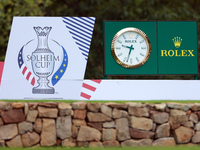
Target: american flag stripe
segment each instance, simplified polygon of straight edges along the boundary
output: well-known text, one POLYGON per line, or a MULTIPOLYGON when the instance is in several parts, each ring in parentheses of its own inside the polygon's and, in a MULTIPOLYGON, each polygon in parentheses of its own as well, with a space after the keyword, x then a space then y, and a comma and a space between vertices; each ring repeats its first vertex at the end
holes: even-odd
POLYGON ((85 93, 81 92, 81 97, 82 97, 89 100, 91 97, 91 96, 85 93))
POLYGON ((90 80, 99 84, 100 84, 102 80, 90 80))
POLYGON ((84 82, 82 86, 85 88, 90 90, 94 92, 96 89, 96 88, 92 86, 85 83, 84 82))
POLYGON ((31 72, 29 71, 26 77, 26 78, 28 81, 31 75, 31 72))
POLYGON ((84 80, 83 85, 82 83, 82 88, 81 95, 80 93, 81 98, 85 99, 90 100, 90 99, 94 93, 96 91, 102 80, 84 80))
MULTIPOLYGON (((27 69, 26 65, 23 69, 23 67, 22 65, 23 70, 22 71, 23 76, 24 75, 27 69)), ((23 65, 24 65, 24 64, 23 63, 23 65)))
POLYGON ((29 82, 33 87, 35 84, 35 78, 26 66, 23 60, 23 51, 24 45, 19 52, 18 57, 18 64, 20 69, 22 73, 26 79, 28 82, 29 80, 29 82))

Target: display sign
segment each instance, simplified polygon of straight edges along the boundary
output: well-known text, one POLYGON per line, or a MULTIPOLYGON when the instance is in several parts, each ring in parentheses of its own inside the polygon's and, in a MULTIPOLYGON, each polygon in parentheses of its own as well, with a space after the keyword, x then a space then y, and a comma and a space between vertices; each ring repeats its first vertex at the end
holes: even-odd
POLYGON ((93 30, 95 19, 94 17, 14 17, 9 40, 6 56, 3 74, 1 84, 1 88, 0 99, 47 99, 79 99, 81 89, 85 71, 93 30))
POLYGON ((197 21, 145 21, 141 22, 133 21, 104 21, 104 75, 146 75, 181 74, 198 74, 198 59, 197 36, 197 21))
MULTIPOLYGON (((116 21, 105 21, 104 24, 104 74, 107 75, 120 75, 141 74, 157 74, 157 57, 156 26, 156 22, 144 22, 124 21, 120 22, 116 21), (126 68, 118 64, 113 57, 111 50, 111 44, 114 39, 115 39, 115 35, 121 30, 126 28, 129 27, 133 27, 138 29, 145 33, 150 41, 151 45, 151 52, 150 56, 146 62, 145 65, 135 68, 126 68)), ((138 52, 137 56, 132 56, 133 54, 136 50, 136 49, 132 50, 130 54, 130 58, 132 57, 132 60, 137 62, 137 58, 141 60, 145 56, 140 56, 145 54, 145 49, 143 50, 141 49, 146 47, 142 45, 147 43, 141 41, 144 40, 140 34, 128 31, 128 32, 124 34, 127 34, 125 38, 124 39, 123 34, 121 38, 122 39, 115 41, 121 45, 122 48, 116 51, 125 51, 124 55, 120 56, 121 52, 117 54, 119 58, 122 58, 122 62, 126 62, 129 54, 129 49, 127 48, 124 49, 122 45, 132 46, 138 45, 140 49, 143 52, 138 52), (129 37, 129 33, 132 34, 131 38, 129 37), (140 36, 137 37, 137 35, 140 35, 140 36)), ((120 48, 120 46, 117 46, 115 49, 120 48)), ((131 62, 131 59, 127 60, 131 62)))
POLYGON ((197 31, 197 22, 193 21, 178 21, 168 22, 162 21, 164 22, 157 22, 158 30, 158 74, 198 74, 198 62, 197 31))
POLYGON ((198 80, 84 80, 83 85, 83 87, 81 91, 81 100, 109 100, 107 101, 117 100, 121 101, 126 100, 138 101, 143 100, 141 101, 152 100, 156 100, 160 101, 165 100, 200 100, 200 91, 199 93, 200 85, 200 81, 198 80))

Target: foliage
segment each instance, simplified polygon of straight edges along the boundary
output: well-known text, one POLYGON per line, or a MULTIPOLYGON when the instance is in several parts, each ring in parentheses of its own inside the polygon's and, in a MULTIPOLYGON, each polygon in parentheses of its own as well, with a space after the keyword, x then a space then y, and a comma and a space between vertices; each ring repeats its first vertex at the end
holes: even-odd
MULTIPOLYGON (((102 21, 105 20, 198 20, 200 17, 200 0, 180 0, 182 1, 176 0, 174 1, 164 0, 101 0, 39 0, 0 0, 0 55, 0 60, 3 61, 5 54, 7 45, 13 16, 92 16, 96 17, 96 21, 90 51, 85 78, 93 79, 94 78, 98 79, 103 78, 103 50, 102 21)), ((161 78, 173 79, 175 78, 180 79, 192 79, 192 76, 148 76, 150 77, 142 76, 134 76, 130 77, 121 77, 124 78, 130 78, 141 79, 146 78, 150 79, 161 78)), ((198 45, 200 45, 200 40, 198 40, 198 45)), ((114 78, 120 78, 118 77, 111 77, 114 78)))

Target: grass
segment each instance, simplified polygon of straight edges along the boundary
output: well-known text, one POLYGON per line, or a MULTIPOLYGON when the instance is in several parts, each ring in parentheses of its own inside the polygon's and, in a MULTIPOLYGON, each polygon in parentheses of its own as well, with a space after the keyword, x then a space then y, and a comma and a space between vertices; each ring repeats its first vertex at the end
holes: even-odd
MULTIPOLYGON (((97 100, 95 101, 87 100, 84 102, 91 103, 107 103, 111 102, 118 103, 123 103, 121 104, 129 102, 144 103, 156 104, 161 103, 174 102, 181 103, 185 104, 183 103, 200 103, 200 100, 176 100, 178 101, 170 100, 155 100, 139 101, 123 101, 125 100, 119 101, 113 101, 97 100)), ((78 101, 80 102, 81 100, 55 100, 51 99, 47 100, 46 99, 36 100, 32 99, 34 100, 0 100, 0 101, 13 102, 62 102, 69 103, 78 102, 78 101)))

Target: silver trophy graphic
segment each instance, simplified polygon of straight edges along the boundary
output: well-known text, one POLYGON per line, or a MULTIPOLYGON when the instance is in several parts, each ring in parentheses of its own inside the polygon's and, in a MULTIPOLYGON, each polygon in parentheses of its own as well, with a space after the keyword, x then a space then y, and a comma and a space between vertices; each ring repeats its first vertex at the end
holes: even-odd
POLYGON ((55 89, 54 88, 49 86, 48 84, 49 82, 48 78, 53 72, 55 63, 54 60, 54 53, 49 49, 48 44, 48 36, 52 27, 46 27, 42 28, 38 26, 39 27, 33 27, 37 35, 38 40, 38 44, 36 49, 32 54, 31 58, 32 68, 35 75, 39 77, 38 81, 37 81, 39 85, 38 86, 33 88, 32 91, 33 94, 53 94, 55 93, 55 89))

